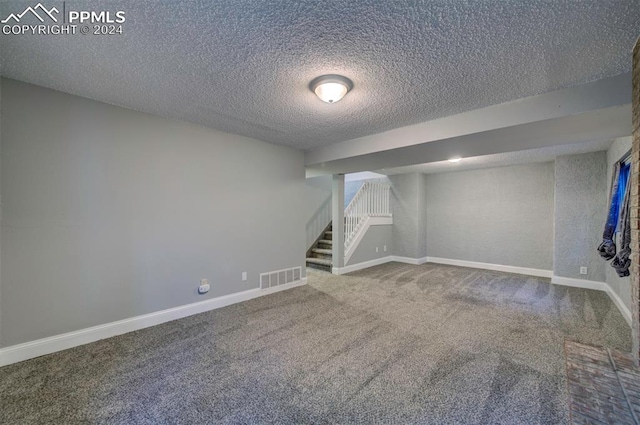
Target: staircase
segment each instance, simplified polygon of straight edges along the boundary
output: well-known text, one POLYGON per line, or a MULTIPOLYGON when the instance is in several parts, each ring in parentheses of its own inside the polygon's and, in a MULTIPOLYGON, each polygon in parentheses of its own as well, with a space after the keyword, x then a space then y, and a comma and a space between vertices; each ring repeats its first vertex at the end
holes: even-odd
MULTIPOLYGON (((379 183, 365 182, 345 209, 344 216, 344 236, 345 260, 346 262, 357 246, 358 235, 362 236, 366 231, 370 219, 391 218, 390 201, 390 185, 379 183)), ((332 272, 332 250, 333 246, 332 229, 331 222, 319 238, 307 252, 306 261, 307 267, 318 269, 325 271, 332 272)))
POLYGON ((332 226, 330 223, 327 229, 326 229, 318 240, 314 244, 307 253, 306 263, 307 267, 313 268, 324 271, 331 272, 332 270, 332 226))

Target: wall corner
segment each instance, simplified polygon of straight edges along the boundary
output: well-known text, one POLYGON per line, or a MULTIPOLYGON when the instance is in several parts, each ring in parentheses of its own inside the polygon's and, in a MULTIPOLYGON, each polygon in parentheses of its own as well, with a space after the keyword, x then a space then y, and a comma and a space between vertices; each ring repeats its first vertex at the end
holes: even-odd
POLYGON ((632 143, 632 161, 631 194, 631 220, 632 238, 631 245, 632 251, 631 280, 632 304, 631 302, 632 324, 633 354, 636 365, 640 365, 640 243, 640 210, 639 206, 640 184, 639 178, 640 164, 640 37, 637 41, 633 50, 632 69, 632 129, 633 134, 632 143))

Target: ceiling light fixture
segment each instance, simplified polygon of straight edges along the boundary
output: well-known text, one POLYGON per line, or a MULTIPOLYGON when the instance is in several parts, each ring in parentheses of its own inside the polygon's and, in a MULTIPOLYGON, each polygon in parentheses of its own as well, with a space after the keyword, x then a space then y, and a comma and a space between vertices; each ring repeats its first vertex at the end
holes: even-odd
POLYGON ((330 75, 326 75, 320 76, 311 81, 309 87, 321 100, 327 103, 335 103, 342 99, 353 87, 353 82, 349 79, 343 76, 332 74, 330 75))
POLYGON ((456 163, 461 161, 463 159, 460 157, 455 157, 448 160, 448 161, 452 163, 456 163))

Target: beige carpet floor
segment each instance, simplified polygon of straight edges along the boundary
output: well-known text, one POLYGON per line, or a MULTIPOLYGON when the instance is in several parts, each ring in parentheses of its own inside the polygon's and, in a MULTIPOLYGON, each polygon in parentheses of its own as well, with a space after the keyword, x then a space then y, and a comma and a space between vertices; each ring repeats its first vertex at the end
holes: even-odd
POLYGON ((391 263, 343 276, 309 271, 309 285, 9 366, 0 368, 0 424, 343 424, 351 423, 422 424, 561 424, 568 422, 563 343, 566 338, 629 352, 631 343, 629 326, 604 292, 551 285, 548 279, 449 266, 391 263))

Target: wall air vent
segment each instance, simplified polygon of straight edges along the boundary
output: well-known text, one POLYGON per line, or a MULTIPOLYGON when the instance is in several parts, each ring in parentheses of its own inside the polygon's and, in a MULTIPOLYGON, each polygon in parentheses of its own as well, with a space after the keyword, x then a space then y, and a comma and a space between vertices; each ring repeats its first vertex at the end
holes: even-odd
POLYGON ((286 269, 270 272, 260 274, 260 289, 266 289, 280 285, 297 282, 301 280, 301 267, 296 267, 294 268, 286 269))

